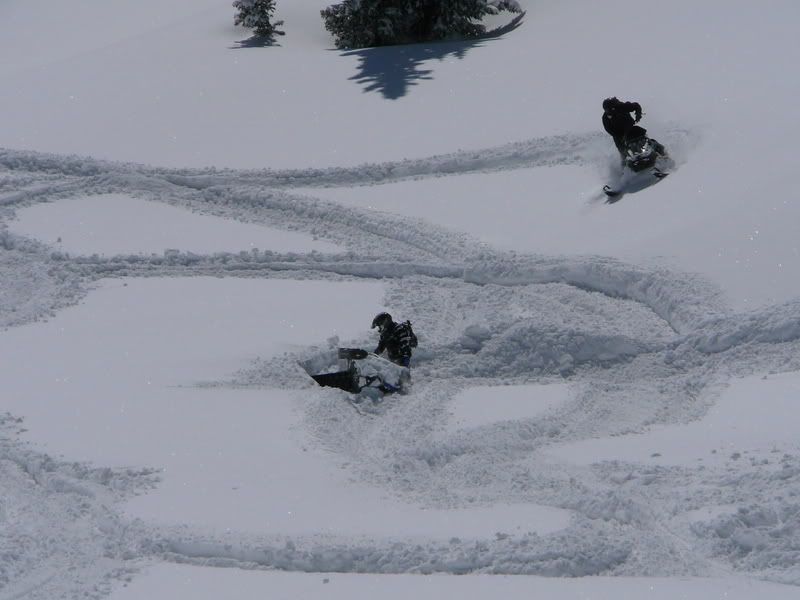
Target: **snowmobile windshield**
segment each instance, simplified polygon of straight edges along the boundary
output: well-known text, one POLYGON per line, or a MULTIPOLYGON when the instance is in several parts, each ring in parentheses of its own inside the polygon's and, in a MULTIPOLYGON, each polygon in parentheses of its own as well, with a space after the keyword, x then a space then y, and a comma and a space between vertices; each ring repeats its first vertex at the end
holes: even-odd
POLYGON ((647 137, 642 136, 635 138, 626 140, 626 149, 630 155, 650 154, 653 150, 652 145, 647 137))

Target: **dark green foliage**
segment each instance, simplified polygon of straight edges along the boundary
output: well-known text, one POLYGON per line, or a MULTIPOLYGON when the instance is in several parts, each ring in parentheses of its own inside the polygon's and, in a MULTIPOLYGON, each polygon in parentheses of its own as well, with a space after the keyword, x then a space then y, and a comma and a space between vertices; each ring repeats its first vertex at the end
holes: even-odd
POLYGON ((327 30, 334 36, 338 48, 355 48, 435 40, 472 38, 484 33, 484 28, 479 22, 485 15, 497 13, 498 9, 516 11, 520 9, 513 0, 346 0, 325 9, 321 12, 327 30))
POLYGON ((238 11, 234 19, 234 24, 253 29, 255 34, 259 36, 268 37, 272 36, 277 33, 275 28, 283 24, 282 20, 271 24, 271 18, 275 8, 275 0, 235 0, 232 4, 238 11))
POLYGON ((396 42, 395 26, 401 19, 402 15, 400 5, 403 3, 396 0, 345 0, 337 4, 330 6, 321 12, 326 29, 334 36, 337 47, 344 48, 353 48, 386 45, 396 42))

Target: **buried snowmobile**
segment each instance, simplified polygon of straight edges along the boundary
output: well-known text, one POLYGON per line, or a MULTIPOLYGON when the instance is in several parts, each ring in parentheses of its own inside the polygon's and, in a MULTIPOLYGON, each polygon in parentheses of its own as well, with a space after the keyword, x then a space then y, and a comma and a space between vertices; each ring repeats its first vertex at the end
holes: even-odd
POLYGON ((633 126, 626 135, 624 143, 623 170, 618 182, 615 186, 605 185, 603 191, 609 198, 609 202, 613 202, 626 192, 638 191, 661 180, 669 174, 662 169, 671 167, 673 163, 669 157, 664 146, 654 139, 648 137, 645 129, 639 126, 633 126))
POLYGON ((410 370, 406 367, 394 363, 375 354, 362 349, 338 348, 337 353, 340 370, 318 374, 311 374, 312 378, 321 386, 338 388, 354 394, 358 394, 378 398, 386 394, 401 393, 407 393, 410 386, 410 370))

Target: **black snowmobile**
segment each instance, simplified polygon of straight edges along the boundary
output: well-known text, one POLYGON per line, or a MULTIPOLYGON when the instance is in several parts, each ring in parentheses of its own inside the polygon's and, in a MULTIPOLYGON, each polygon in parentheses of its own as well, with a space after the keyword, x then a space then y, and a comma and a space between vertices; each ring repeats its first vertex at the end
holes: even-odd
POLYGON ((663 169, 671 167, 673 163, 669 157, 664 146, 654 139, 647 136, 646 129, 635 124, 627 133, 624 142, 623 172, 615 186, 606 185, 603 189, 608 198, 617 198, 626 192, 637 191, 654 183, 668 175, 663 169))
POLYGON ((624 148, 625 146, 625 166, 634 172, 640 172, 646 169, 654 169, 658 172, 661 172, 656 165, 659 158, 668 158, 665 147, 654 139, 648 137, 645 129, 635 124, 628 132, 625 137, 624 148))
POLYGON ((371 396, 398 393, 406 393, 410 385, 410 370, 375 354, 362 349, 344 348, 338 348, 337 354, 340 370, 310 375, 321 386, 338 388, 351 393, 371 396))

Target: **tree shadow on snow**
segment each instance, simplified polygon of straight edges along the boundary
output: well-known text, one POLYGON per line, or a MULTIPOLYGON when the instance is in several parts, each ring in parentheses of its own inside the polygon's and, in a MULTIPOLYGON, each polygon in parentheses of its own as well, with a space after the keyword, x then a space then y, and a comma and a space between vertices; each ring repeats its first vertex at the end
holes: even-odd
POLYGON ((273 46, 280 46, 275 39, 275 35, 285 35, 285 32, 276 30, 274 34, 268 36, 254 35, 244 40, 236 41, 233 46, 230 46, 231 49, 258 48, 273 46))
POLYGON ((403 45, 360 49, 343 52, 342 56, 357 56, 360 60, 357 74, 349 79, 364 86, 364 92, 379 92, 387 99, 393 100, 406 96, 411 86, 417 85, 419 81, 433 79, 431 69, 424 68, 425 63, 434 60, 442 61, 450 57, 461 59, 473 48, 482 46, 487 41, 499 38, 520 26, 525 13, 521 13, 506 25, 487 32, 478 38, 461 41, 403 45))

